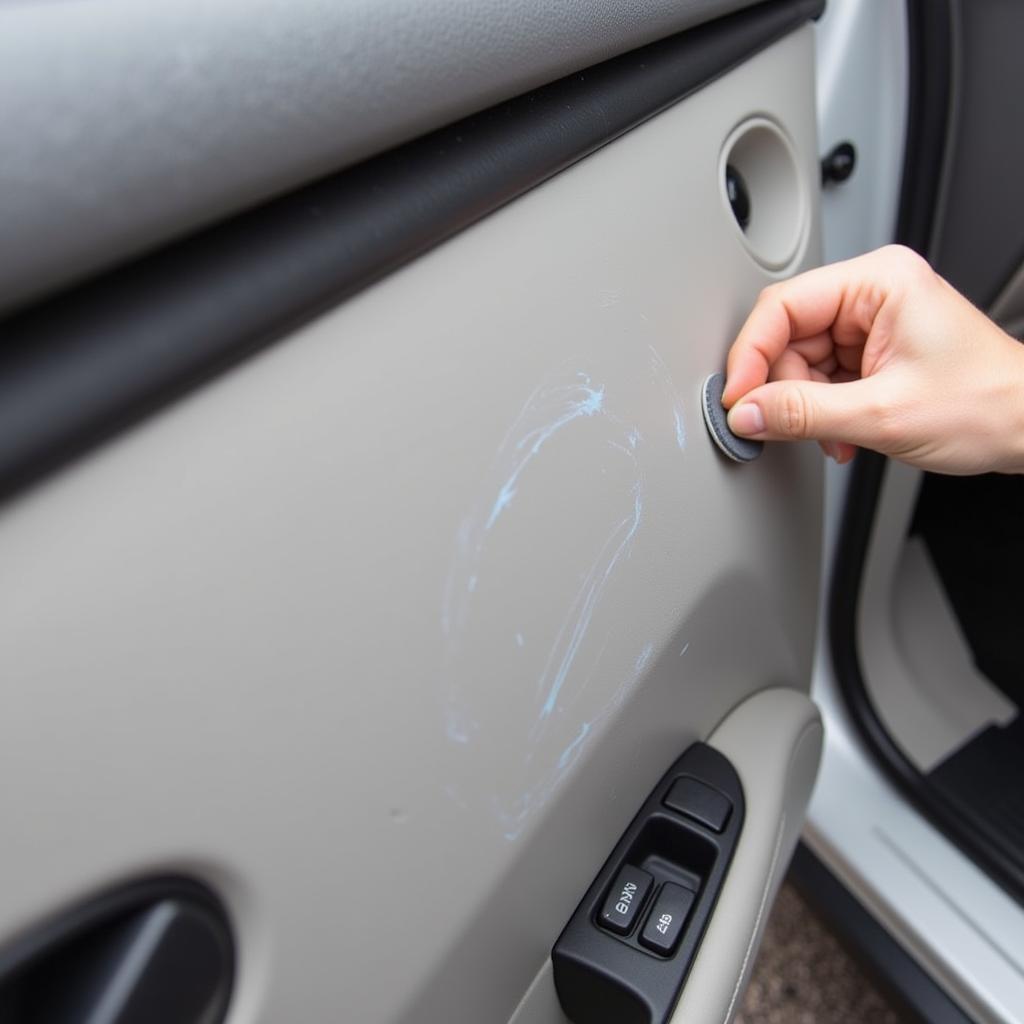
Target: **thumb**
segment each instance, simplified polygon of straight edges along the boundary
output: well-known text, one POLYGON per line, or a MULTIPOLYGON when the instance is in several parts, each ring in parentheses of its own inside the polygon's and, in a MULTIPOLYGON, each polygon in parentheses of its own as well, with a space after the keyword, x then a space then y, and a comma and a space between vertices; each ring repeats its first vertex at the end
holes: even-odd
POLYGON ((732 408, 728 415, 729 428, 738 435, 759 440, 794 440, 843 441, 866 447, 875 447, 872 431, 880 419, 871 411, 879 408, 871 378, 843 383, 833 383, 791 380, 772 382, 753 389, 732 408))

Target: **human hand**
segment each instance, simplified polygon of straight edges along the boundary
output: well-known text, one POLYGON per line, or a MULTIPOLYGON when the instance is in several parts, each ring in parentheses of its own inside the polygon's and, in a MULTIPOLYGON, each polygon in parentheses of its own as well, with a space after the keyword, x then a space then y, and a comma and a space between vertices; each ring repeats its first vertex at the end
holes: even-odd
POLYGON ((1024 348, 939 277, 920 256, 901 246, 889 246, 851 260, 816 269, 764 289, 729 353, 724 396, 730 428, 739 435, 761 440, 818 440, 825 452, 845 464, 861 445, 925 469, 952 474, 1024 471, 1024 348))

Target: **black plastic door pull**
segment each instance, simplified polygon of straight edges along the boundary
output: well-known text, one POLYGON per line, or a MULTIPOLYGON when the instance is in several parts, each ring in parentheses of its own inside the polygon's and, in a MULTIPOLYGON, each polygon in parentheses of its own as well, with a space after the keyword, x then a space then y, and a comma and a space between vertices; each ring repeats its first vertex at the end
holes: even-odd
POLYGON ((0 954, 0 1021, 9 1024, 220 1024, 226 1013, 233 977, 233 950, 230 932, 222 910, 205 889, 183 880, 138 884, 76 907, 0 954))

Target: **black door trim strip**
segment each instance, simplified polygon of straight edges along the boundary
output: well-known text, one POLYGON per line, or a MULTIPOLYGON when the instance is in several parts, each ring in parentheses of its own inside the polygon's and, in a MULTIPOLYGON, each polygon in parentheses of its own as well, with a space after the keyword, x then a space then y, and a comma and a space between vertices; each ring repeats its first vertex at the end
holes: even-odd
POLYGON ((0 500, 34 480, 351 295, 690 94, 820 13, 824 0, 773 0, 618 57, 495 107, 272 202, 0 321, 0 500))

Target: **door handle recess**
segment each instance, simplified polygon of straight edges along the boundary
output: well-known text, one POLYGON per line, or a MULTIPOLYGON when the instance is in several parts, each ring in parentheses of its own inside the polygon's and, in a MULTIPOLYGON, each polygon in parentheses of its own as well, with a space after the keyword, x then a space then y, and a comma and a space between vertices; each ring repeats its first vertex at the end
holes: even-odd
POLYGON ((225 1016, 231 990, 234 965, 233 945, 227 919, 219 904, 206 889, 186 880, 172 879, 138 883, 72 908, 0 953, 0 1019, 7 1024, 219 1024, 225 1016))
POLYGON ((712 748, 700 743, 692 745, 658 783, 588 890, 552 950, 554 984, 564 1012, 574 1024, 665 1024, 677 1001, 724 882, 743 823, 744 799, 741 783, 729 760, 712 748))

